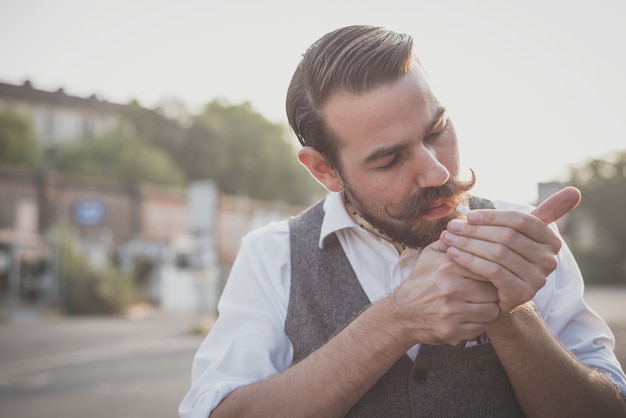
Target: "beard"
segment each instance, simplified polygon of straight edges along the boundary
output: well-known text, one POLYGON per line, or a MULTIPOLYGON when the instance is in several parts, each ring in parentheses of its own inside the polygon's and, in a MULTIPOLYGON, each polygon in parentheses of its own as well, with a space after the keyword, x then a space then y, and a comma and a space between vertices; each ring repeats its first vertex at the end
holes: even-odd
POLYGON ((441 232, 446 229, 449 220, 460 218, 460 214, 454 210, 449 216, 434 220, 430 220, 424 217, 432 208, 436 200, 443 199, 456 205, 461 204, 467 205, 469 201, 468 191, 472 189, 476 180, 475 174, 471 170, 472 178, 466 182, 456 178, 451 178, 444 185, 437 187, 425 188, 418 194, 409 198, 397 212, 391 212, 388 204, 384 206, 384 215, 374 213, 370 210, 366 200, 353 190, 348 182, 344 181, 344 196, 354 207, 357 212, 373 226, 393 240, 410 248, 423 248, 439 239, 441 232))

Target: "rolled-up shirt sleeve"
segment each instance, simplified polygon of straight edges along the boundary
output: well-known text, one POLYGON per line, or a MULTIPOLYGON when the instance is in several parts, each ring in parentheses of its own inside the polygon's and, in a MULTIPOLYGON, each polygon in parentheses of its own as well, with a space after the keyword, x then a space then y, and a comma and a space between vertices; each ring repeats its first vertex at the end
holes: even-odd
POLYGON ((584 302, 584 282, 578 266, 568 246, 564 243, 558 257, 558 267, 550 276, 545 287, 536 295, 534 302, 545 322, 566 348, 587 365, 604 373, 620 390, 626 397, 626 378, 614 353, 615 339, 613 334, 606 322, 584 302))
POLYGON ((284 221, 250 233, 244 237, 218 305, 219 317, 195 355, 192 368, 191 388, 179 406, 180 418, 206 418, 222 400, 238 387, 263 380, 289 367, 293 358, 293 348, 284 331, 284 324, 288 302, 290 270, 288 225, 284 221), (269 241, 268 234, 274 235, 269 241), (267 242, 272 242, 270 247, 267 242))
MULTIPOLYGON (((618 387, 624 396, 626 396, 626 377, 620 364, 614 353, 615 343, 614 335, 605 321, 584 302, 584 280, 578 265, 566 242, 562 238, 562 247, 557 256, 558 267, 548 278, 546 285, 537 293, 533 300, 537 310, 547 325, 558 338, 564 346, 586 365, 600 371, 618 387)), ((496 209, 512 209, 526 211, 530 211, 535 207, 528 205, 522 205, 499 201, 494 201, 496 209)), ((550 227, 560 236, 557 226, 554 222, 550 227)))

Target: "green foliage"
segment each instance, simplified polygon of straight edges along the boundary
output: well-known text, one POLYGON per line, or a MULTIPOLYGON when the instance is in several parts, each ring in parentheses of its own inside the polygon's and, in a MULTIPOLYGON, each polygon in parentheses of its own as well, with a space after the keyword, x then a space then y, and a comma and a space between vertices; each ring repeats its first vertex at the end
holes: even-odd
POLYGON ((199 115, 190 115, 182 103, 174 99, 165 100, 154 110, 144 109, 134 102, 127 106, 125 114, 131 129, 138 138, 143 138, 148 146, 159 148, 168 154, 189 181, 198 180, 215 180, 223 193, 234 195, 245 195, 262 200, 277 200, 296 205, 307 204, 322 193, 322 189, 308 174, 296 159, 296 151, 285 127, 268 121, 247 103, 233 106, 218 100, 210 102, 199 115))
POLYGON ((76 239, 66 229, 57 231, 60 258, 59 269, 61 288, 62 306, 67 314, 74 315, 113 314, 121 314, 125 308, 132 304, 141 302, 140 292, 132 278, 112 267, 98 268, 92 267, 82 253, 76 247, 76 239))
POLYGON ((127 181, 145 181, 168 185, 184 185, 184 175, 171 159, 167 153, 156 147, 145 143, 133 136, 115 132, 111 132, 88 142, 75 142, 59 148, 50 157, 50 165, 59 171, 97 177, 114 178, 127 181))
MULTIPOLYGON (((147 182, 184 187, 188 180, 215 180, 223 194, 244 195, 260 200, 279 201, 295 205, 309 204, 325 191, 297 161, 295 143, 285 126, 270 122, 246 103, 231 105, 218 100, 211 101, 200 114, 190 115, 179 100, 164 100, 155 110, 143 108, 137 103, 131 103, 124 107, 122 116, 124 121, 119 130, 88 140, 84 139, 68 142, 46 151, 44 164, 47 169, 79 175, 108 178, 131 182, 147 182)), ((6 112, 0 116, 0 160, 35 167, 39 160, 39 149, 27 119, 17 114, 6 112)))
POLYGON ((573 214, 571 222, 573 230, 570 235, 574 235, 578 232, 578 237, 573 238, 572 250, 578 259, 586 281, 592 283, 617 284, 626 284, 626 226, 624 209, 626 205, 626 152, 621 152, 606 160, 594 159, 579 167, 572 168, 570 183, 580 189, 583 197, 580 205, 573 214), (580 236, 580 230, 583 225, 590 225, 589 230, 593 231, 593 237, 580 236))
POLYGON ((183 104, 172 99, 167 101, 163 101, 157 111, 144 108, 135 102, 131 103, 125 107, 124 113, 124 117, 129 124, 130 129, 137 138, 141 138, 146 144, 159 148, 169 154, 172 159, 176 161, 185 135, 185 129, 184 124, 187 119, 185 115, 185 110, 183 104), (166 113, 174 114, 177 119, 167 116, 166 113))
POLYGON ((0 111, 0 163, 7 163, 18 166, 35 167, 38 163, 40 159, 40 155, 33 129, 29 119, 23 115, 15 111, 9 110, 0 111))
POLYGON ((304 168, 297 162, 295 149, 289 138, 287 130, 283 126, 269 122, 261 115, 253 110, 248 102, 234 106, 218 101, 213 101, 206 106, 205 111, 193 118, 180 157, 189 179, 214 179, 222 192, 234 195, 244 195, 263 200, 280 200, 293 204, 309 204, 313 196, 321 188, 310 177, 304 168))

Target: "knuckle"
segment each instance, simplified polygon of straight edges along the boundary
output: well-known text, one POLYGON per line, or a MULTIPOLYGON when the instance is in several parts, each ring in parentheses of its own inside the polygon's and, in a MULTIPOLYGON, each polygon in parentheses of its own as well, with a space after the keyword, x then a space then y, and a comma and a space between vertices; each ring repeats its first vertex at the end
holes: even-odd
POLYGON ((517 230, 525 230, 530 225, 531 219, 529 216, 516 216, 513 221, 514 229, 517 230))
MULTIPOLYGON (((453 292, 453 286, 450 280, 441 280, 438 285, 440 294, 444 299, 448 300, 453 292)), ((444 304, 444 309, 446 308, 444 304)))
POLYGON ((510 249, 506 246, 502 244, 496 244, 493 248, 491 252, 493 254, 491 254, 494 260, 500 260, 505 258, 509 256, 510 252, 510 249))
MULTIPOLYGON (((446 262, 440 266, 438 271, 442 274, 440 275, 447 277, 455 274, 457 268, 454 263, 450 262, 446 262)), ((445 280, 441 280, 439 285, 443 285, 444 282, 448 282, 445 280)))
POLYGON ((498 277, 502 275, 503 273, 504 268, 498 264, 494 263, 488 263, 485 267, 485 271, 487 276, 490 277, 498 277))
MULTIPOLYGON (((444 324, 448 322, 455 314, 455 312, 448 300, 446 300, 446 303, 443 303, 439 314, 444 324)), ((445 330, 446 326, 444 326, 445 330)))
POLYGON ((541 276, 536 279, 534 283, 533 293, 532 297, 534 297, 534 293, 535 293, 545 286, 546 282, 547 284, 547 279, 545 276, 541 276))
POLYGON ((548 267, 550 270, 550 272, 554 271, 558 266, 558 261, 556 256, 551 256, 553 257, 549 257, 548 262, 548 267))
POLYGON ((468 238, 464 236, 460 236, 456 244, 457 244, 457 246, 461 248, 465 248, 468 246, 469 242, 469 238, 468 238))
POLYGON ((494 320, 499 317, 500 313, 500 308, 498 304, 496 303, 492 303, 490 304, 489 305, 489 312, 488 312, 490 320, 494 320))
POLYGON ((521 303, 524 303, 530 300, 534 297, 536 293, 535 289, 529 286, 525 286, 523 290, 520 291, 521 301, 521 303))
POLYGON ((542 266, 548 274, 555 270, 556 269, 558 265, 558 261, 556 255, 550 255, 545 257, 542 261, 542 266))
POLYGON ((514 229, 508 228, 506 228, 502 231, 501 236, 501 241, 506 244, 510 244, 509 245, 513 244, 517 241, 519 233, 514 229))
POLYGON ((452 326, 448 325, 444 325, 440 330, 439 334, 439 338, 442 340, 447 342, 450 341, 458 340, 458 336, 456 334, 455 330, 452 326))

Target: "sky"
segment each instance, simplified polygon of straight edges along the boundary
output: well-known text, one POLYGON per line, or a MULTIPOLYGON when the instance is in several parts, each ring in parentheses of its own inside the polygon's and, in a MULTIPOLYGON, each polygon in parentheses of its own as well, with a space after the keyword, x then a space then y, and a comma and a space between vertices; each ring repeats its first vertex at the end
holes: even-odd
POLYGON ((626 2, 617 0, 422 0, 320 0, 305 2, 281 0, 248 1, 84 0, 0 0, 0 81, 19 85, 28 79, 37 89, 56 90, 62 87, 67 94, 87 97, 95 93, 99 98, 120 104, 135 100, 145 107, 153 107, 165 99, 180 99, 192 113, 216 98, 235 105, 246 102, 270 121, 287 125, 284 109, 285 90, 304 50, 322 35, 343 25, 362 24, 381 26, 414 35, 417 53, 439 98, 448 109, 459 136, 463 173, 473 169, 478 177, 475 194, 494 199, 534 204, 539 182, 566 181, 570 166, 583 164, 590 158, 609 159, 626 146, 626 2))

